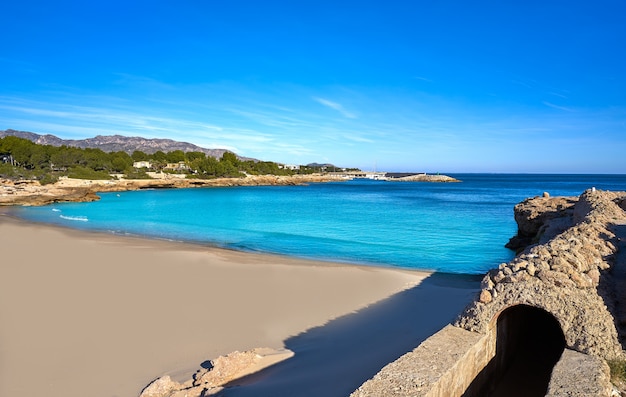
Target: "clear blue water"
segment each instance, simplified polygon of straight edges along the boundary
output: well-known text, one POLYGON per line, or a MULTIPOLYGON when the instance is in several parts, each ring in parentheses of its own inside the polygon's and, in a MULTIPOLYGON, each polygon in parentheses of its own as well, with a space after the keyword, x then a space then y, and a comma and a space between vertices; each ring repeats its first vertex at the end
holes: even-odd
POLYGON ((441 271, 447 273, 478 274, 511 259, 514 254, 503 246, 517 229, 513 216, 513 206, 525 198, 540 195, 545 191, 553 195, 578 195, 592 186, 605 190, 626 190, 626 175, 546 175, 458 174, 463 183, 387 182, 363 180, 294 186, 239 187, 154 190, 101 194, 101 201, 89 203, 68 203, 39 207, 15 208, 16 215, 29 220, 63 225, 68 227, 203 243, 237 250, 266 252, 298 257, 355 263, 441 271))

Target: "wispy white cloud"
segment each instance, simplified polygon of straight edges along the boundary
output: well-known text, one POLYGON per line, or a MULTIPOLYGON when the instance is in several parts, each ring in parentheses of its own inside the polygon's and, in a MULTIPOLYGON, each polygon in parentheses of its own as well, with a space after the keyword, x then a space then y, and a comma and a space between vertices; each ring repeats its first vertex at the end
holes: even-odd
POLYGON ((414 79, 423 81, 431 83, 434 81, 430 79, 425 77, 419 76, 413 76, 414 79))
POLYGON ((311 123, 307 120, 291 116, 284 113, 272 111, 268 111, 261 109, 243 109, 232 107, 225 108, 225 110, 231 113, 245 118, 259 124, 270 127, 287 128, 295 128, 310 127, 311 123))
POLYGON ((26 122, 15 125, 10 125, 11 128, 19 128, 23 125, 34 125, 35 120, 41 126, 46 126, 44 130, 34 132, 67 133, 71 130, 75 135, 82 131, 83 138, 97 134, 143 135, 150 137, 170 137, 175 134, 183 131, 189 136, 205 136, 209 134, 219 134, 223 129, 219 126, 190 120, 153 115, 154 111, 150 112, 139 109, 120 109, 113 107, 101 107, 78 105, 66 103, 21 100, 17 98, 1 97, 0 102, 0 120, 7 124, 14 122, 20 119, 26 122))
POLYGON ((551 108, 568 112, 574 112, 575 110, 571 108, 554 104, 550 102, 546 101, 542 101, 543 104, 551 108))
MULTIPOLYGON (((579 107, 573 108, 558 105, 560 96, 553 95, 554 102, 542 102, 543 109, 497 108, 476 104, 455 102, 423 93, 399 95, 382 90, 362 92, 333 86, 326 91, 310 90, 300 87, 275 87, 271 93, 259 93, 248 87, 171 87, 137 77, 136 86, 145 83, 147 91, 133 91, 132 98, 67 89, 25 97, 0 96, 0 128, 22 129, 40 133, 51 133, 67 138, 84 138, 101 134, 115 134, 178 139, 209 148, 227 148, 243 156, 287 163, 304 164, 325 159, 338 165, 370 167, 375 158, 383 168, 386 164, 397 164, 396 169, 436 165, 438 171, 445 170, 444 164, 487 162, 494 170, 509 159, 500 153, 507 153, 512 142, 562 142, 565 138, 572 149, 592 146, 588 142, 612 141, 624 148, 625 109, 606 109, 603 113, 579 107), (330 117, 319 110, 321 105, 339 113, 336 117, 330 117), (345 108, 342 101, 361 111, 358 117, 345 108), (338 102, 326 98, 347 98, 338 102)), ((567 94, 557 88, 541 91, 545 99, 548 92, 567 94)))
POLYGON ((335 110, 342 114, 344 117, 352 119, 356 119, 357 117, 355 114, 347 110, 340 104, 323 98, 317 97, 313 97, 312 99, 317 102, 325 106, 335 110))
POLYGON ((358 134, 345 134, 341 136, 344 138, 342 139, 344 139, 355 142, 364 143, 373 143, 377 142, 373 139, 370 139, 358 134))
POLYGON ((549 95, 552 95, 560 98, 567 99, 568 99, 568 96, 565 95, 560 93, 554 92, 548 92, 549 95))

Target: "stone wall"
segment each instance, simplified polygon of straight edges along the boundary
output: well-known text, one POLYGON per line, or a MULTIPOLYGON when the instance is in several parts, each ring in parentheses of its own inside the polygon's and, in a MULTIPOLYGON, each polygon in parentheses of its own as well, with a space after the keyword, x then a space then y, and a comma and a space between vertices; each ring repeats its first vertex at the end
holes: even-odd
MULTIPOLYGON (((542 244, 532 245, 510 262, 502 264, 484 277, 479 296, 462 314, 455 325, 476 332, 484 333, 492 320, 503 310, 513 305, 524 304, 543 309, 552 314, 561 325, 568 348, 607 359, 617 358, 623 355, 613 314, 615 310, 610 270, 617 247, 616 235, 612 230, 613 225, 626 223, 626 214, 619 204, 626 194, 588 190, 582 194, 573 207, 571 214, 564 212, 564 217, 551 220, 562 227, 564 218, 571 223, 571 227, 542 244)), ((548 223, 539 226, 537 239, 547 239, 548 223)))
MULTIPOLYGON (((412 351, 387 366, 353 393, 351 397, 388 396, 451 396, 474 395, 497 372, 499 344, 506 338, 506 325, 496 326, 502 314, 512 308, 527 307, 544 314, 557 330, 562 345, 564 339, 565 348, 553 369, 549 368, 548 375, 547 396, 610 396, 611 389, 606 359, 626 358, 618 333, 621 324, 626 324, 626 310, 620 306, 620 295, 626 301, 626 248, 626 192, 604 192, 590 189, 577 198, 551 198, 546 195, 526 200, 515 207, 518 234, 509 244, 520 253, 514 260, 488 272, 483 279, 480 292, 454 323, 441 330, 412 351)), ((539 329, 546 323, 538 323, 539 329)))
POLYGON ((448 325, 425 341, 410 353, 406 354, 387 366, 353 393, 350 397, 427 396, 431 397, 448 396, 460 396, 495 355, 495 340, 492 334, 483 335, 456 327, 448 325))

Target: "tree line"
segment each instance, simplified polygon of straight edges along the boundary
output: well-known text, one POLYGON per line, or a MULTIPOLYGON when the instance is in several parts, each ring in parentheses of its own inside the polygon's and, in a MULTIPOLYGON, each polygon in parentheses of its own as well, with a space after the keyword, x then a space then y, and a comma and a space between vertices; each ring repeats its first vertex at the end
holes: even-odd
POLYGON ((277 163, 264 161, 239 160, 233 152, 225 152, 219 160, 202 152, 185 152, 178 150, 167 152, 160 151, 150 154, 140 151, 135 151, 130 154, 123 151, 105 152, 100 149, 65 146, 39 145, 29 140, 12 136, 0 137, 0 155, 5 154, 10 156, 12 161, 0 165, 0 177, 11 178, 37 179, 44 183, 54 182, 61 176, 85 179, 111 179, 113 174, 121 174, 128 179, 150 178, 146 171, 185 173, 188 178, 242 177, 246 174, 259 175, 292 175, 296 173, 312 173, 320 170, 310 167, 301 166, 299 170, 291 170, 283 168, 277 163), (140 161, 149 162, 150 168, 136 168, 132 165, 140 161), (166 164, 184 164, 184 167, 169 169, 166 164))

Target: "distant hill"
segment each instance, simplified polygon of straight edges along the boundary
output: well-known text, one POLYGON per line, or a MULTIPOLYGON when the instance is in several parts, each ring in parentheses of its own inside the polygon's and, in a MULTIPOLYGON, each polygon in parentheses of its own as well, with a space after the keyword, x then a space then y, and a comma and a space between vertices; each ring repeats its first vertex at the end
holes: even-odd
MULTIPOLYGON (((78 140, 66 140, 50 134, 42 135, 30 132, 8 129, 0 132, 0 138, 7 136, 14 136, 27 139, 35 143, 43 145, 60 146, 69 146, 83 148, 96 148, 108 152, 124 151, 130 154, 136 150, 142 151, 148 154, 152 154, 158 151, 169 152, 176 150, 181 150, 185 152, 197 151, 216 158, 221 158, 224 153, 229 151, 225 149, 206 149, 190 143, 176 141, 169 139, 149 139, 141 137, 129 137, 118 135, 111 135, 107 136, 99 135, 93 138, 78 140)), ((237 156, 242 160, 252 160, 254 159, 245 158, 237 156)))
POLYGON ((327 163, 319 164, 321 163, 310 163, 305 166, 312 168, 327 168, 325 169, 332 168, 336 168, 333 164, 327 163))

